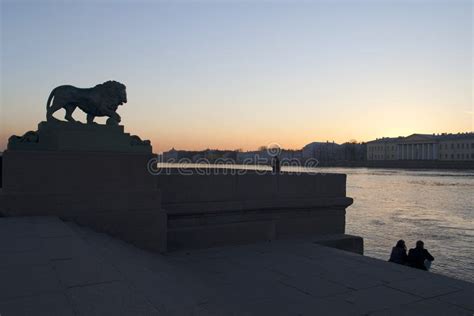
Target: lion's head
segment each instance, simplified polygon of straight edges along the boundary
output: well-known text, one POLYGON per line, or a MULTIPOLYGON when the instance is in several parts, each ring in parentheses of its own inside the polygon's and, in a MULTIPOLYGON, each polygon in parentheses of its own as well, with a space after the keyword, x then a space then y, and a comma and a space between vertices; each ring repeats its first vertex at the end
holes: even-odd
POLYGON ((120 82, 114 81, 108 81, 103 83, 96 86, 95 88, 100 89, 103 95, 107 97, 108 104, 117 106, 122 104, 127 103, 126 86, 120 82))

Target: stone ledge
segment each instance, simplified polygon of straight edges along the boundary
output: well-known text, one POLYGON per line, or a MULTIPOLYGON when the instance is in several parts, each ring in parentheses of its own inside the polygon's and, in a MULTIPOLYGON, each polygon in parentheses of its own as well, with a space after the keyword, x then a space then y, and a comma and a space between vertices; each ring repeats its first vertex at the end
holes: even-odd
POLYGON ((353 252, 358 254, 363 255, 364 251, 363 239, 362 237, 345 234, 341 234, 339 235, 327 235, 319 236, 315 239, 313 239, 313 242, 320 245, 346 251, 353 252))
POLYGON ((283 199, 261 200, 220 201, 209 201, 190 203, 186 203, 164 204, 163 207, 167 210, 170 215, 189 215, 206 213, 206 214, 227 212, 248 210, 285 209, 307 209, 327 207, 341 208, 345 208, 349 206, 353 203, 353 199, 348 197, 319 197, 317 198, 283 199))

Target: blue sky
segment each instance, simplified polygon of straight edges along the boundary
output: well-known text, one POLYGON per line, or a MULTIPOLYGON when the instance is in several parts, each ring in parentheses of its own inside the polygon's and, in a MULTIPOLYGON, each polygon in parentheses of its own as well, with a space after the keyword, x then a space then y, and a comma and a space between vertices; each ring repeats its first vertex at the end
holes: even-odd
MULTIPOLYGON (((466 1, 258 1, 234 2, 212 1, 205 2, 75 1, 2 1, 0 148, 4 147, 7 136, 35 129, 39 121, 44 120, 46 99, 54 87, 65 83, 85 88, 113 78, 126 84, 129 102, 119 109, 126 130, 152 140, 156 152, 172 148, 199 149, 212 148, 249 149, 275 142, 289 148, 299 148, 312 141, 334 140, 341 143, 353 138, 364 142, 377 137, 405 135, 412 133, 473 131, 472 78, 473 66, 472 43, 472 1, 466 1)), ((73 116, 83 120, 83 114, 77 109, 73 116)))

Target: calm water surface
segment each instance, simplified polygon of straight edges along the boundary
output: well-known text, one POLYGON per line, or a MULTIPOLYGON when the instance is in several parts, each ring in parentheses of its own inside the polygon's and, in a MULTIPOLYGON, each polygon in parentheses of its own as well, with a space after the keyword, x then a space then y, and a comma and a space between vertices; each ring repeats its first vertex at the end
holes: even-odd
MULTIPOLYGON (((354 204, 347 209, 346 224, 346 233, 364 237, 365 255, 388 261, 391 249, 399 239, 405 239, 408 248, 414 247, 415 242, 420 239, 425 242, 425 246, 435 258, 432 268, 434 272, 474 282, 474 171, 425 170, 376 169, 358 168, 315 168, 316 172, 341 173, 347 174, 347 196, 354 198, 354 204)), ((234 165, 233 168, 258 169, 270 170, 270 167, 242 166, 234 165)), ((198 166, 191 164, 187 167, 198 166)))
POLYGON ((412 248, 417 240, 421 239, 425 242, 425 246, 435 258, 431 271, 474 282, 474 171, 422 171, 383 169, 349 168, 320 168, 329 172, 346 173, 348 177, 347 184, 347 195, 354 198, 354 204, 347 209, 346 233, 364 237, 365 255, 387 260, 391 249, 398 239, 405 239, 408 248, 412 248))

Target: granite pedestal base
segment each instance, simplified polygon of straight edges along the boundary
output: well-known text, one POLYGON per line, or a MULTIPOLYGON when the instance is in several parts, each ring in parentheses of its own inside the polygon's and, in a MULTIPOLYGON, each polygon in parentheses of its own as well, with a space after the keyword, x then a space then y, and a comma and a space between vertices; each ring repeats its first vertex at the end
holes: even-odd
POLYGON ((8 150, 3 153, 3 186, 1 195, 0 212, 6 216, 25 216, 54 215, 66 220, 70 220, 119 237, 140 247, 160 251, 166 251, 166 214, 161 208, 160 193, 153 178, 147 170, 147 163, 153 156, 149 142, 138 143, 138 140, 123 132, 123 126, 88 125, 76 123, 50 123, 42 122, 38 132, 11 139, 8 150))

